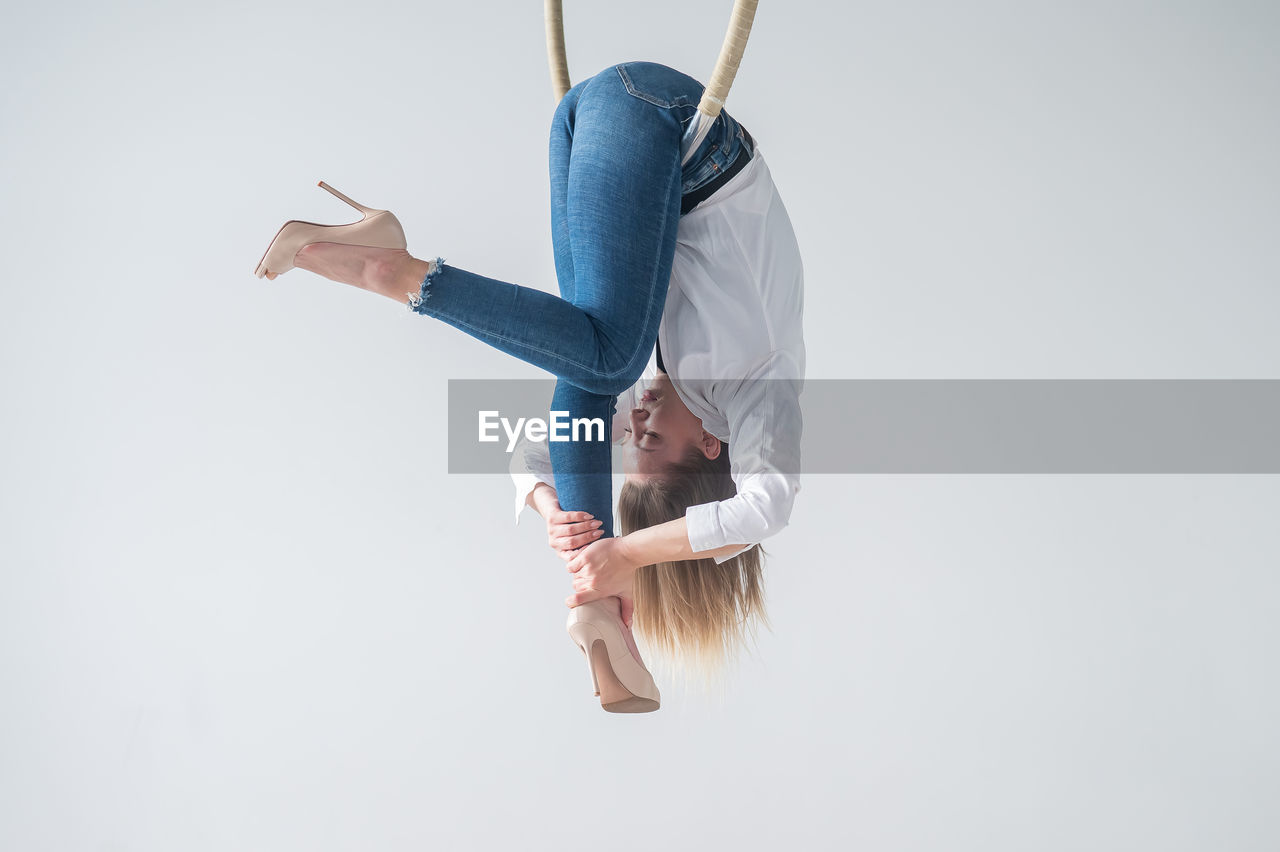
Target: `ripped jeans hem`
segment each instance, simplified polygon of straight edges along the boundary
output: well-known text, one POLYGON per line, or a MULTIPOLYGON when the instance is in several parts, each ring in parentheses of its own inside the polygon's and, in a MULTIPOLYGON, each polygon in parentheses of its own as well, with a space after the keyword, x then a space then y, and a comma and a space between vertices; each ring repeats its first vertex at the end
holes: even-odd
POLYGON ((406 306, 409 311, 421 314, 426 311, 422 308, 429 298, 431 282, 440 274, 444 263, 444 258, 438 256, 430 265, 428 272, 420 284, 417 293, 407 293, 409 300, 406 306))

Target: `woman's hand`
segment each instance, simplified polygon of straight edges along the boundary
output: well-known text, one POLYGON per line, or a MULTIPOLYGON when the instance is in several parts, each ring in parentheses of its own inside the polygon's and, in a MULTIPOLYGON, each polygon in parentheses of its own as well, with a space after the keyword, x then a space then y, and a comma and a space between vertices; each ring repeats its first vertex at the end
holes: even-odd
POLYGON ((630 600, 634 574, 640 566, 631 553, 625 538, 607 537, 589 544, 568 560, 568 570, 571 574, 574 591, 566 600, 566 604, 571 608, 590 601, 616 595, 626 600, 630 600))
POLYGON ((574 551, 597 540, 601 534, 602 521, 596 520, 587 512, 565 512, 561 510, 554 489, 540 482, 530 497, 535 509, 547 521, 548 544, 561 558, 567 560, 572 558, 574 551))
POLYGON ((548 544, 564 559, 570 559, 578 549, 597 541, 602 533, 602 521, 594 520, 591 514, 584 512, 565 512, 557 509, 547 518, 548 544))

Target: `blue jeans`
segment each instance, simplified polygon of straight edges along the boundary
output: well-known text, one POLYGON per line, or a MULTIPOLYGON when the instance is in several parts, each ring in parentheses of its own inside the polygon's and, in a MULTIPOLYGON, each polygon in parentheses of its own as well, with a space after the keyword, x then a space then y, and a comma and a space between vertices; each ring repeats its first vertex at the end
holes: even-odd
POLYGON ((610 67, 571 88, 555 110, 550 137, 551 212, 555 262, 560 296, 482 276, 438 262, 409 309, 441 320, 498 349, 553 373, 558 379, 550 410, 567 411, 571 418, 601 418, 606 425, 605 441, 550 442, 549 446, 559 503, 565 511, 585 511, 603 521, 603 536, 613 536, 611 450, 609 431, 617 396, 637 382, 654 348, 672 267, 678 223, 684 209, 722 182, 725 173, 751 155, 752 139, 724 110, 687 165, 681 166, 682 141, 692 122, 704 86, 689 76, 657 63, 633 62, 610 67))

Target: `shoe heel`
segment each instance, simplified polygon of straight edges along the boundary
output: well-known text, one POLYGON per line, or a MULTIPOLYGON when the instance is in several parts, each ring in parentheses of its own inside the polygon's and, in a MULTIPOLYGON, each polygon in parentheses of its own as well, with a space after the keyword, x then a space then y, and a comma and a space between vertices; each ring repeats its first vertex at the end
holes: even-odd
POLYGON ((383 211, 367 207, 360 204, 323 181, 319 181, 318 186, 325 189, 352 207, 362 212, 366 216, 383 211))
POLYGON ((589 670, 594 696, 600 696, 600 689, 592 654, 590 650, 597 641, 603 643, 603 639, 595 628, 588 624, 581 623, 571 626, 568 632, 583 652, 589 670))

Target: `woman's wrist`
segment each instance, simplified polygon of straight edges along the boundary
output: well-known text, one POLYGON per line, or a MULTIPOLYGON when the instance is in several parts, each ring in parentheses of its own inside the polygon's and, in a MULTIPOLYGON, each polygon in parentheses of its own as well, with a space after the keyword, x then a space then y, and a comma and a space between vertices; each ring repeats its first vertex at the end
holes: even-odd
POLYGON ((627 562, 633 564, 638 568, 650 564, 651 560, 646 561, 644 552, 642 530, 619 536, 617 540, 620 553, 627 562))
POLYGON ((545 519, 558 505, 555 489, 545 482, 538 481, 530 495, 528 502, 539 515, 545 519))

